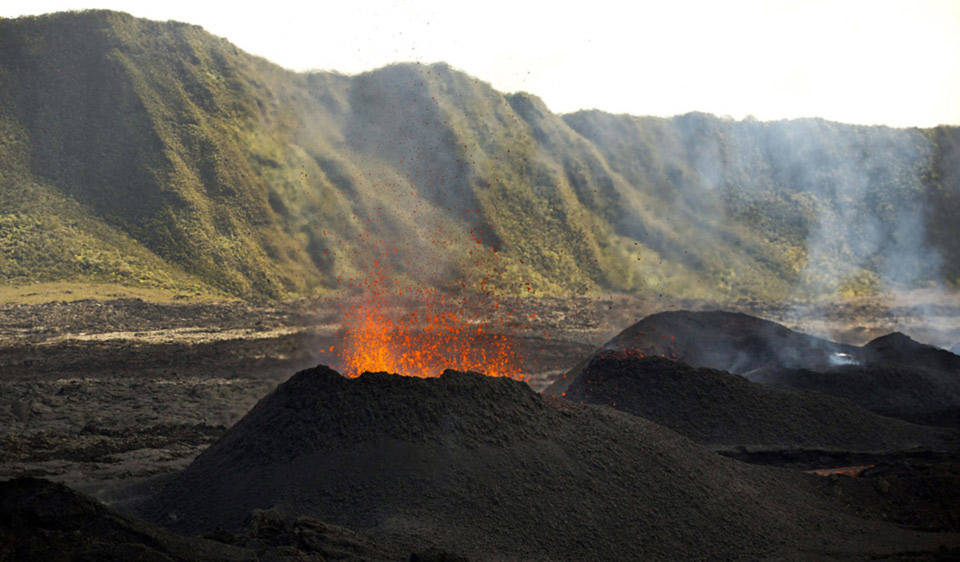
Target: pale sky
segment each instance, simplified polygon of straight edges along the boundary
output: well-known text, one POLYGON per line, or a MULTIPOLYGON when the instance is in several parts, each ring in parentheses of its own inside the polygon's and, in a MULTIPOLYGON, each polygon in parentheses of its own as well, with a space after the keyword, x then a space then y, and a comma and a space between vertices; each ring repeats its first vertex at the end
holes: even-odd
POLYGON ((0 17, 89 8, 110 8, 157 20, 173 19, 197 24, 246 50, 293 70, 335 70, 352 74, 399 61, 446 62, 507 92, 526 91, 539 96, 557 113, 592 108, 618 113, 667 116, 697 110, 740 118, 751 115, 763 120, 815 116, 843 122, 905 126, 960 124, 960 0, 697 0, 538 2, 488 0, 468 3, 449 0, 304 2, 280 0, 250 2, 74 0, 2 0, 0 17))

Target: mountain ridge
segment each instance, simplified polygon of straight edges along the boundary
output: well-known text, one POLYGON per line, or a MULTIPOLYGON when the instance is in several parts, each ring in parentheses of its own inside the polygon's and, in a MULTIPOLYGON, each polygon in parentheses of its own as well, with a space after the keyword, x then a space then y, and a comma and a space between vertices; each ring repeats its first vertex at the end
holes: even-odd
POLYGON ((592 110, 556 115, 536 96, 522 92, 506 94, 446 64, 396 64, 354 75, 326 72, 295 73, 246 52, 192 24, 143 20, 119 12, 89 11, 0 20, 0 201, 0 283, 83 279, 158 286, 187 293, 208 290, 251 299, 328 293, 381 267, 397 280, 455 290, 494 290, 507 294, 659 293, 714 298, 807 296, 872 292, 891 284, 920 286, 960 280, 952 212, 960 209, 955 153, 960 145, 960 128, 912 129, 844 125, 816 119, 766 123, 728 120, 696 113, 669 118, 614 115, 592 110), (379 253, 390 240, 401 242, 385 267, 379 253))

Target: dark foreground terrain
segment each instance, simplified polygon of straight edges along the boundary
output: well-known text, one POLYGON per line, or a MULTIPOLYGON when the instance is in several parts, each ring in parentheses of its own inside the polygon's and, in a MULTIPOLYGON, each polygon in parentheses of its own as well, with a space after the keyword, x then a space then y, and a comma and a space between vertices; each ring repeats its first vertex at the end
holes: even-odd
POLYGON ((852 453, 893 454, 912 451, 948 452, 960 445, 960 432, 945 428, 930 427, 881 416, 859 407, 851 401, 811 391, 789 391, 752 382, 740 376, 714 369, 690 367, 684 363, 660 357, 641 357, 608 351, 593 356, 580 376, 562 394, 567 400, 605 405, 645 418, 674 429, 699 442, 721 451, 737 450, 758 453, 762 451, 834 451, 852 453))
MULTIPOLYGON (((909 478, 856 486, 795 471, 747 464, 717 455, 665 427, 613 409, 543 398, 521 382, 450 371, 435 379, 419 379, 381 373, 348 380, 325 366, 299 372, 272 392, 200 456, 157 491, 121 507, 154 524, 112 510, 59 485, 37 480, 17 480, 0 485, 0 535, 9 554, 20 559, 105 553, 111 558, 196 559, 274 559, 295 556, 305 559, 531 559, 795 559, 826 558, 846 560, 898 558, 933 559, 960 554, 960 540, 950 508, 937 520, 882 496, 912 497, 909 478), (911 517, 922 523, 910 529, 911 517)), ((956 475, 940 473, 921 481, 928 485, 956 475)))
POLYGON ((430 545, 481 559, 512 557, 523 559, 671 559, 679 553, 694 559, 810 555, 871 555, 960 546, 960 535, 917 533, 854 515, 822 493, 819 478, 793 471, 748 465, 718 456, 660 425, 606 408, 580 406, 568 401, 547 401, 520 382, 451 371, 436 379, 417 379, 381 373, 348 380, 324 366, 298 373, 265 399, 153 497, 132 508, 142 516, 183 531, 241 530, 246 513, 265 506, 314 517, 414 548, 430 545))
MULTIPOLYGON (((296 371, 325 361, 336 364, 337 358, 324 351, 343 342, 338 307, 314 301, 301 301, 282 305, 216 304, 156 304, 134 299, 101 302, 85 301, 24 305, 0 305, 0 478, 28 475, 50 477, 98 494, 118 482, 169 472, 182 467, 220 435, 261 398, 296 371)), ((532 385, 542 387, 592 350, 613 328, 603 316, 610 302, 581 301, 517 305, 528 319, 533 310, 541 311, 536 320, 516 327, 514 335, 532 385)))
MULTIPOLYGON (((543 399, 508 381, 436 387, 442 383, 371 377, 354 386, 333 375, 302 393, 326 409, 302 410, 302 416, 326 416, 324 434, 356 437, 343 458, 332 457, 308 430, 296 443, 247 432, 249 419, 226 431, 292 373, 319 363, 338 364, 325 350, 342 342, 338 307, 312 300, 270 306, 238 303, 162 305, 126 300, 0 306, 0 480, 29 476, 52 479, 92 497, 43 481, 25 480, 3 484, 0 558, 30 559, 10 549, 12 537, 33 537, 29 543, 77 553, 100 551, 101 547, 158 549, 167 558, 268 559, 289 555, 377 560, 446 555, 575 558, 602 551, 608 558, 669 557, 680 549, 694 557, 827 556, 843 559, 946 559, 955 554, 960 484, 954 430, 939 422, 880 412, 856 396, 827 396, 831 388, 799 384, 824 371, 758 359, 742 377, 696 359, 689 342, 712 341, 709 321, 697 330, 656 335, 667 356, 701 365, 698 369, 666 359, 595 369, 583 395, 543 399), (216 517, 193 510, 209 487, 211 466, 237 470, 215 479, 233 503, 216 517), (289 502, 321 477, 336 483, 327 496, 289 502), (602 550, 638 534, 649 537, 624 551, 602 550), (305 480, 295 471, 319 458, 326 461, 305 480), (789 468, 753 467, 715 454, 789 468), (204 528, 212 542, 177 534, 204 528), (250 449, 264 453, 248 463, 244 457, 250 449), (142 523, 143 516, 177 531, 142 523), (386 448, 370 445, 386 439, 396 443, 386 448)), ((527 299, 508 302, 522 321, 506 325, 523 356, 531 388, 567 388, 597 348, 641 317, 660 310, 710 308, 709 303, 627 299, 527 299)), ((773 308, 743 302, 739 308, 836 341, 840 353, 871 348, 896 363, 912 341, 895 338, 859 348, 873 338, 899 329, 945 346, 956 336, 960 311, 942 306, 931 323, 915 309, 882 307, 876 304, 773 308)), ((924 347, 918 350, 936 359, 941 353, 924 347)), ((262 416, 266 401, 250 414, 262 416)))
MULTIPOLYGON (((338 306, 318 301, 301 301, 279 305, 256 305, 237 302, 214 304, 154 304, 135 299, 0 305, 0 479, 21 475, 47 476, 99 494, 116 483, 180 469, 275 386, 296 371, 323 362, 337 367, 337 359, 322 351, 341 344, 342 330, 338 306)), ((529 384, 538 391, 591 355, 594 349, 640 318, 661 310, 711 308, 711 303, 618 297, 609 299, 522 299, 508 302, 524 322, 515 324, 511 335, 524 359, 529 384)), ((738 309, 856 345, 898 329, 947 347, 960 338, 960 308, 951 306, 893 307, 867 301, 836 305, 787 305, 772 307, 753 302, 739 303, 738 309)))
POLYGON ((657 357, 717 371, 711 378, 701 371, 699 382, 688 387, 703 387, 709 378, 713 384, 721 379, 739 385, 737 395, 764 393, 768 396, 805 396, 810 392, 829 395, 880 415, 926 425, 943 426, 960 426, 960 356, 941 348, 921 343, 900 332, 880 336, 861 346, 831 340, 792 330, 781 324, 746 314, 721 311, 691 311, 679 310, 653 314, 630 326, 605 343, 601 351, 557 378, 545 392, 552 395, 564 392, 569 386, 587 382, 591 363, 620 356, 639 358, 657 357), (756 385, 743 384, 740 377, 724 378, 721 372, 741 376, 756 385))
POLYGON ((40 479, 22 478, 0 483, 0 560, 83 560, 242 561, 265 560, 397 560, 403 558, 402 553, 381 545, 358 533, 305 517, 286 516, 274 510, 258 510, 250 514, 243 529, 235 534, 221 533, 214 538, 184 536, 120 513, 63 485, 40 479))

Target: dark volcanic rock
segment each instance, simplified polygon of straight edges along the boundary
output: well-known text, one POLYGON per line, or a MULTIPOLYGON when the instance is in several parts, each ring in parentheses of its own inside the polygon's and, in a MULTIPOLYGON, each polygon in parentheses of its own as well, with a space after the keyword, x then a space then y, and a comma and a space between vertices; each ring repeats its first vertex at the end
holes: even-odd
POLYGON ((243 546, 256 552, 259 557, 264 559, 279 558, 286 556, 298 559, 371 561, 398 560, 399 554, 359 533, 342 527, 327 524, 314 518, 290 515, 274 509, 254 510, 247 519, 241 532, 234 535, 221 531, 213 535, 226 542, 243 546))
MULTIPOLYGON (((878 414, 924 424, 960 427, 960 357, 941 349, 919 343, 900 333, 891 334, 874 340, 862 347, 844 345, 793 331, 781 325, 739 313, 676 311, 651 315, 623 331, 603 346, 603 350, 663 357, 698 367, 717 369, 739 374, 754 382, 789 390, 814 391, 847 399, 863 408, 878 414)), ((584 361, 543 391, 548 395, 561 395, 582 372, 588 361, 584 361)))
MULTIPOLYGON (((887 463, 867 468, 856 478, 829 479, 825 484, 840 489, 833 494, 855 509, 873 512, 880 518, 913 528, 928 531, 960 531, 960 464, 954 459, 946 462, 912 460, 887 463)), ((954 559, 960 558, 960 551, 954 551, 954 559)))
POLYGON ((886 366, 874 364, 839 366, 822 371, 815 371, 804 369, 765 369, 747 374, 749 379, 762 384, 789 390, 821 392, 850 400, 864 408, 879 414, 924 424, 960 427, 960 375, 897 364, 886 366))
POLYGON ((437 379, 418 379, 380 373, 347 380, 324 366, 299 373, 277 388, 171 482, 142 512, 169 525, 193 531, 237 528, 250 510, 275 506, 285 512, 330 521, 427 556, 442 550, 478 559, 754 559, 765 556, 797 557, 831 553, 883 554, 955 544, 958 537, 921 535, 847 515, 817 485, 816 478, 795 472, 748 465, 718 456, 658 424, 606 408, 545 400, 520 382, 449 371, 437 379))
POLYGON ((876 413, 924 424, 960 427, 960 357, 942 349, 919 343, 900 332, 874 339, 862 348, 860 364, 834 366, 819 370, 767 367, 745 374, 752 380, 764 384, 791 390, 815 390, 848 399, 876 413))
POLYGON ((960 357, 948 351, 933 346, 922 344, 899 332, 895 332, 875 339, 864 346, 864 359, 867 364, 884 366, 895 365, 901 365, 952 373, 960 377, 960 357))
POLYGON ((699 442, 721 449, 741 446, 751 450, 782 450, 813 449, 855 452, 872 452, 901 451, 917 447, 945 449, 954 432, 915 425, 899 420, 879 416, 843 399, 812 392, 793 392, 767 387, 751 382, 740 376, 713 369, 691 367, 683 363, 657 357, 640 357, 635 354, 616 352, 600 352, 591 358, 581 374, 571 384, 564 395, 568 400, 607 405, 651 420, 676 430, 699 442))
POLYGON ((253 552, 201 538, 179 536, 160 527, 118 514, 94 500, 59 484, 34 478, 22 478, 0 483, 0 560, 103 560, 185 561, 200 560, 254 560, 253 552))
MULTIPOLYGON (((770 365, 786 368, 825 368, 838 353, 858 357, 860 349, 793 331, 779 324, 744 314, 721 311, 668 311, 648 316, 623 331, 604 345, 602 350, 639 352, 647 356, 657 356, 680 361, 696 367, 707 367, 739 374, 770 365)), ((559 379, 544 392, 549 395, 560 395, 583 368, 582 363, 559 379)))
POLYGON ((215 533, 217 540, 176 534, 164 528, 118 513, 95 500, 60 484, 41 479, 21 478, 0 483, 0 560, 25 561, 165 561, 342 560, 373 562, 402 559, 402 553, 387 549, 359 533, 305 517, 294 517, 271 510, 256 510, 247 519, 244 527, 234 534, 222 532, 215 533))

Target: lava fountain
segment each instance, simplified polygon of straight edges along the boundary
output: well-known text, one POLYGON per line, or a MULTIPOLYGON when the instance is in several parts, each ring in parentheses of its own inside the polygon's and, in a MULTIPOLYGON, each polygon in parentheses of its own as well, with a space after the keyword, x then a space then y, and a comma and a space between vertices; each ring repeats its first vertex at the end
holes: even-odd
POLYGON ((368 299, 344 314, 347 330, 340 356, 344 363, 347 376, 355 377, 364 372, 388 372, 420 377, 438 376, 443 370, 449 368, 461 371, 476 371, 492 376, 522 379, 519 357, 507 335, 492 331, 489 323, 469 320, 460 312, 449 310, 441 296, 435 301, 426 301, 414 311, 397 312, 375 299, 368 299))
MULTIPOLYGON (((422 282, 397 280, 398 262, 411 263, 399 258, 400 252, 394 245, 376 239, 363 241, 366 250, 373 254, 363 279, 350 279, 347 287, 359 293, 358 298, 346 299, 340 305, 344 332, 343 341, 337 354, 346 377, 356 377, 365 372, 387 372, 419 377, 437 377, 446 369, 481 372, 489 376, 523 379, 520 355, 515 347, 508 324, 512 318, 510 312, 502 311, 491 294, 482 291, 471 298, 480 298, 480 306, 472 306, 484 319, 477 318, 465 311, 466 303, 465 290, 457 297, 422 282)), ((468 254, 477 266, 483 264, 476 254, 480 251, 471 249, 468 254)), ((431 263, 430 259, 415 260, 421 265, 431 263)), ((479 239, 473 236, 474 245, 480 244, 479 239)), ((484 288, 486 278, 478 284, 484 288)))

